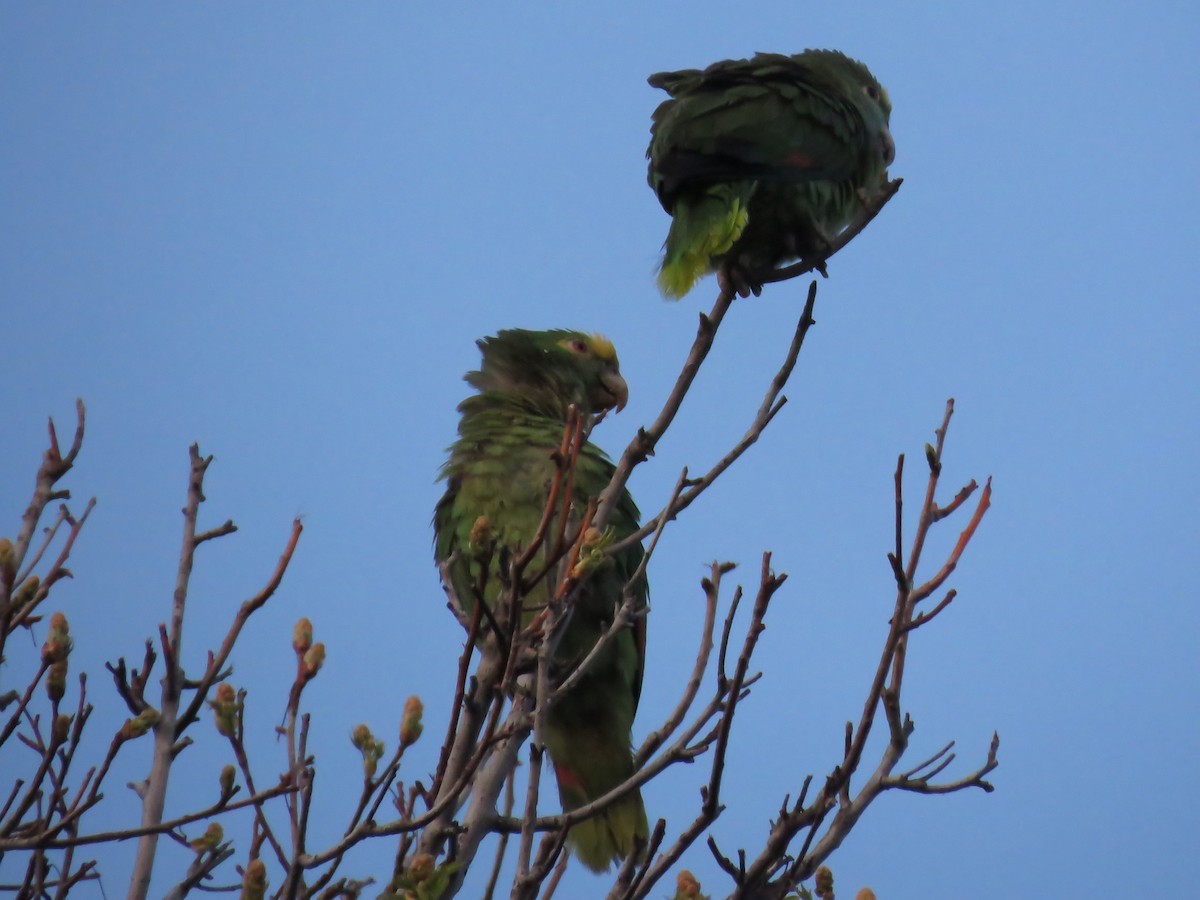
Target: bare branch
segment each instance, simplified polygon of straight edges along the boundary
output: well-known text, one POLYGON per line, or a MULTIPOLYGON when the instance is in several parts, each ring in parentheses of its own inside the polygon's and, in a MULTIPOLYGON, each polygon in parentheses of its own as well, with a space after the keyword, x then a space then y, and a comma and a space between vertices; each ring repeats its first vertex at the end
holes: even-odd
POLYGON ((741 439, 700 478, 687 481, 680 490, 673 494, 661 511, 645 522, 639 530, 608 548, 606 552, 610 555, 618 553, 653 533, 660 532, 662 523, 673 519, 693 502, 725 471, 755 443, 786 402, 786 397, 779 397, 795 366, 809 328, 816 322, 813 316, 818 283, 814 280, 810 285, 804 309, 799 319, 783 362, 773 377, 757 413, 741 439))
POLYGON ((603 530, 634 468, 652 454, 658 441, 674 419, 714 341, 716 333, 735 296, 732 290, 721 290, 708 316, 701 314, 696 336, 677 381, 658 416, 648 429, 640 429, 623 452, 608 486, 601 495, 598 510, 593 525, 603 530))
POLYGON ((253 613, 262 607, 278 588, 290 563, 303 529, 302 521, 297 517, 293 522, 289 539, 272 575, 262 589, 252 597, 244 601, 217 653, 211 656, 205 671, 195 688, 195 695, 185 711, 179 716, 176 726, 176 737, 182 735, 183 731, 195 721, 207 698, 209 690, 221 675, 222 670, 243 628, 253 613))
POLYGON ((789 808, 786 800, 761 852, 749 866, 725 866, 737 886, 733 897, 781 897, 801 883, 840 845, 873 800, 886 789, 899 789, 917 793, 946 793, 970 787, 992 788, 983 777, 997 766, 998 738, 994 739, 985 765, 962 779, 940 785, 932 782, 954 759, 952 742, 917 766, 899 775, 891 774, 907 748, 914 725, 901 708, 901 693, 908 633, 933 619, 953 601, 956 593, 952 589, 933 610, 916 616, 915 605, 943 584, 973 536, 990 502, 990 480, 972 517, 938 574, 917 589, 912 587, 929 528, 962 505, 974 486, 969 484, 948 506, 939 508, 934 499, 942 468, 941 457, 954 402, 950 399, 934 446, 927 446, 930 476, 906 566, 901 567, 903 506, 901 486, 904 458, 899 456, 895 476, 895 548, 887 554, 898 586, 889 628, 856 730, 848 723, 842 762, 835 766, 811 804, 806 806, 807 782, 795 807, 789 808), (851 792, 851 778, 858 769, 878 709, 882 708, 889 727, 889 740, 876 767, 856 795, 851 792), (798 851, 789 854, 790 843, 803 832, 804 838, 798 851))
MULTIPOLYGON (((155 729, 155 751, 144 797, 141 827, 151 829, 162 821, 169 773, 174 758, 177 735, 177 720, 183 676, 180 656, 182 644, 183 619, 196 545, 196 526, 199 507, 203 500, 203 479, 212 457, 200 457, 198 445, 194 444, 189 448, 190 466, 187 502, 184 508, 184 528, 169 633, 163 647, 164 661, 166 667, 159 706, 161 717, 155 729)), ((129 897, 143 900, 147 895, 156 852, 158 831, 149 831, 140 838, 130 883, 129 897)))

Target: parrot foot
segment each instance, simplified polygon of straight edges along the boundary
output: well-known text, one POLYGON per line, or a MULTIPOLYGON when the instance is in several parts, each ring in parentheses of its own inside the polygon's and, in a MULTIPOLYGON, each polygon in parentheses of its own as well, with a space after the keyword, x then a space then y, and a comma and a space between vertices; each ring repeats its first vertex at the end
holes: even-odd
POLYGON ((811 270, 815 271, 825 278, 829 277, 827 269, 827 260, 823 257, 814 260, 802 259, 801 264, 811 267, 811 270))
POLYGON ((718 284, 721 291, 736 293, 739 297, 746 298, 752 294, 757 297, 761 295, 763 284, 753 278, 751 273, 734 264, 726 262, 719 267, 717 273, 718 284))

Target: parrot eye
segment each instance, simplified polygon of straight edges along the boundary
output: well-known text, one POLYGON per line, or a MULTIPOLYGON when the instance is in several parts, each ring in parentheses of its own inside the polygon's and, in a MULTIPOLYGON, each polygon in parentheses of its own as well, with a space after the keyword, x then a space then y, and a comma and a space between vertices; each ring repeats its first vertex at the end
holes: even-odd
POLYGON ((864 93, 873 101, 878 101, 880 97, 879 89, 874 85, 865 85, 863 88, 864 93))
POLYGON ((582 339, 573 339, 568 342, 567 345, 572 351, 580 355, 587 355, 589 352, 588 344, 582 339))

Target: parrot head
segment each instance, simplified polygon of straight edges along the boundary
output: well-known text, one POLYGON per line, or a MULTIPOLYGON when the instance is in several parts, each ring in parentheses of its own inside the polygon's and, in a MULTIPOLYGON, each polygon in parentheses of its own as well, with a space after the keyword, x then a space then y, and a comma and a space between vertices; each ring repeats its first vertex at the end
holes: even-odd
POLYGON ((834 82, 830 86, 838 94, 850 98, 859 111, 868 127, 877 137, 884 168, 891 165, 895 157, 895 145, 889 129, 890 114, 892 107, 888 93, 863 63, 835 50, 809 49, 796 56, 797 61, 804 63, 834 82))
POLYGON ((467 374, 466 381, 482 392, 502 394, 524 401, 546 413, 564 418, 570 405, 588 413, 597 413, 611 409, 621 410, 628 400, 628 387, 620 372, 614 344, 602 335, 559 329, 540 331, 510 329, 477 341, 483 358, 480 369, 467 374))

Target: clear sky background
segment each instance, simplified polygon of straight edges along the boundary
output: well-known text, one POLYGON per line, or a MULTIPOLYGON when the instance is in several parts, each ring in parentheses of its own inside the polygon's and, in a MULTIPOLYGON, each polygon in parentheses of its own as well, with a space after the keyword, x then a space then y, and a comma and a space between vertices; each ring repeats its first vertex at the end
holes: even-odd
MULTIPOLYGON (((891 608, 892 473, 898 452, 909 453, 908 511, 919 504, 923 451, 950 395, 958 400, 946 452, 945 497, 970 478, 994 477, 994 504, 952 581, 960 598, 912 643, 905 703, 916 723, 912 762, 958 739, 958 775, 981 763, 994 728, 1003 738, 993 795, 884 796, 831 861, 843 894, 869 883, 881 898, 1183 896, 1194 892, 1200 792, 1196 581, 1200 442, 1196 211, 1200 203, 1200 15, 1190 3, 825 4, 688 2, 653 5, 188 4, 6 4, 0 7, 0 379, 0 533, 15 533, 44 445, 47 414, 69 432, 77 395, 89 405, 88 441, 67 486, 99 502, 53 600, 70 615, 80 666, 91 672, 95 756, 124 716, 100 663, 121 654, 134 659, 170 607, 191 441, 212 454, 203 523, 236 519, 240 532, 202 549, 192 587, 186 663, 197 671, 241 602, 268 578, 297 513, 306 528, 285 585, 242 637, 233 681, 253 687, 248 714, 264 781, 285 765, 272 734, 292 676, 291 623, 306 613, 329 648, 326 668, 307 692, 318 760, 316 845, 335 837, 356 796, 360 767, 346 735, 361 720, 392 742, 404 697, 422 695, 429 724, 402 777, 422 779, 435 764, 461 642, 431 563, 429 519, 478 337, 505 327, 578 327, 613 338, 633 397, 593 437, 615 454, 658 410, 717 287, 711 278, 677 305, 659 299, 652 274, 668 221, 643 179, 649 115, 662 96, 644 83, 648 73, 764 51, 834 46, 866 61, 891 94, 901 193, 832 265, 783 412, 747 457, 669 530, 650 570, 654 606, 638 740, 673 707, 694 654, 705 564, 731 558, 751 584, 763 549, 791 576, 770 614, 757 661, 767 675, 738 713, 718 844, 756 852, 784 795, 837 762, 844 721, 858 716, 891 608)), ((808 282, 793 281, 736 304, 679 420, 630 486, 645 511, 659 508, 683 465, 704 469, 740 436, 786 348, 808 282)), ((692 818, 706 768, 675 769, 645 792, 650 812, 679 829, 692 818)), ((198 785, 172 784, 170 809, 210 802, 227 752, 207 726, 189 760, 198 785)), ((130 747, 89 830, 135 821, 136 799, 122 784, 144 775, 150 745, 130 747)), ((383 840, 352 857, 347 874, 385 876, 394 844, 383 840)), ((715 897, 729 886, 700 844, 684 859, 715 897)), ((107 896, 124 894, 132 845, 105 854, 107 896)), ((11 687, 40 635, 17 642, 0 684, 11 687)), ((930 545, 930 571, 966 520, 947 522, 930 545)), ((596 896, 603 884, 580 872, 562 896, 596 896)), ((167 853, 158 889, 186 866, 186 854, 167 853)), ((0 863, 0 882, 16 876, 14 857, 0 863)))

